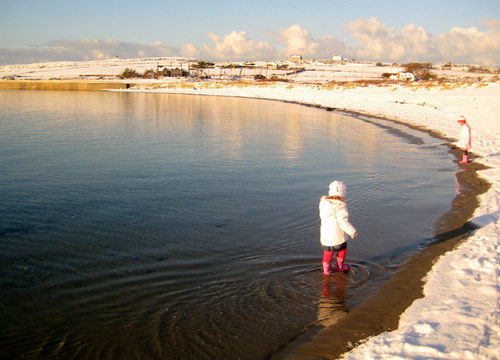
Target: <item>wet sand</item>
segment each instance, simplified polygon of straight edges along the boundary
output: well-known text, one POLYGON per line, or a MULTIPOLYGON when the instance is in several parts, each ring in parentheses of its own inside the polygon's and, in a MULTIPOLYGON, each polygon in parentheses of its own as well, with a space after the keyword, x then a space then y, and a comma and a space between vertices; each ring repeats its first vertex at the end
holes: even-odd
MULTIPOLYGON (((440 256, 452 250, 463 241, 477 228, 470 220, 479 203, 478 196, 489 189, 490 184, 478 176, 477 171, 487 169, 484 165, 472 161, 467 164, 458 164, 456 178, 457 194, 452 201, 450 210, 435 221, 434 226, 434 235, 428 244, 423 245, 421 252, 403 264, 390 281, 382 286, 376 293, 346 315, 339 318, 335 324, 326 327, 322 326, 315 326, 310 328, 285 347, 276 351, 270 358, 274 360, 304 360, 337 359, 343 354, 361 343, 369 337, 377 335, 383 332, 397 329, 400 316, 415 300, 423 297, 424 278, 440 256)), ((383 119, 407 126, 413 129, 426 132, 433 136, 447 141, 451 140, 432 130, 419 126, 413 126, 399 120, 391 119, 383 119)), ((450 144, 450 152, 457 163, 461 158, 461 151, 450 144)), ((370 116, 368 114, 350 113, 356 115, 370 116)), ((330 111, 338 109, 326 109, 330 111)), ((471 153, 473 160, 475 155, 471 153)))

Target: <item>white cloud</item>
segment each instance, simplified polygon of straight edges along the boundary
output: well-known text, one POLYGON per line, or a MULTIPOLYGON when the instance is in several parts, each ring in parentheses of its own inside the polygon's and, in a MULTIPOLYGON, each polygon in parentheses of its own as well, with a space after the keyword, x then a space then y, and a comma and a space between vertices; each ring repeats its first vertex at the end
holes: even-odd
POLYGON ((71 41, 55 41, 49 44, 64 48, 70 53, 84 58, 85 60, 104 59, 111 58, 117 56, 126 58, 127 57, 143 57, 166 56, 171 56, 178 51, 160 42, 156 42, 152 44, 143 44, 122 42, 115 40, 106 40, 84 39, 83 40, 71 41))
POLYGON ((180 49, 179 55, 188 58, 195 58, 199 57, 199 52, 196 46, 190 43, 186 44, 180 49))
POLYGON ((234 31, 221 39, 216 33, 208 33, 209 38, 214 42, 215 46, 211 47, 205 44, 202 48, 203 48, 202 54, 210 59, 217 60, 251 60, 268 59, 275 56, 275 50, 272 45, 266 42, 256 41, 249 39, 245 31, 234 31))
POLYGON ((152 44, 143 44, 122 42, 115 40, 85 39, 79 40, 61 40, 53 41, 45 45, 29 49, 0 49, 0 64, 33 63, 33 62, 56 61, 101 60, 118 56, 123 58, 146 57, 175 56, 179 51, 160 42, 156 42, 152 44))
POLYGON ((277 41, 277 48, 268 42, 256 41, 250 39, 245 31, 234 31, 222 38, 218 35, 214 33, 209 33, 208 37, 215 44, 211 46, 204 44, 200 51, 192 44, 191 54, 195 53, 210 60, 227 60, 231 61, 242 60, 259 60, 286 59, 293 54, 300 54, 306 58, 331 58, 333 54, 341 53, 345 48, 345 44, 332 36, 328 36, 321 38, 314 38, 309 32, 298 25, 293 25, 282 30, 277 34, 272 37, 277 41))
MULTIPOLYGON (((350 48, 354 57, 362 59, 371 59, 375 61, 386 61, 399 62, 406 61, 420 55, 428 53, 432 45, 431 37, 424 29, 411 24, 407 26, 400 32, 388 27, 375 18, 366 19, 359 19, 346 25, 346 29, 352 33, 352 36, 360 42, 361 46, 350 48)), ((413 61, 422 61, 415 58, 413 61)))
POLYGON ((0 49, 0 64, 9 64, 67 60, 69 61, 107 59, 117 56, 123 58, 179 56, 215 61, 265 60, 286 59, 293 54, 299 54, 306 58, 331 59, 333 55, 340 54, 344 57, 370 61, 407 62, 439 62, 466 63, 500 67, 500 20, 484 19, 481 23, 489 28, 485 32, 474 27, 466 29, 457 27, 437 35, 430 34, 424 28, 411 24, 401 29, 390 28, 375 18, 366 19, 361 18, 345 25, 345 29, 359 42, 359 46, 346 46, 344 42, 334 36, 316 37, 298 24, 280 30, 271 36, 271 42, 252 40, 245 31, 234 31, 224 36, 209 32, 208 37, 213 43, 209 45, 204 44, 199 47, 191 43, 186 44, 179 49, 171 47, 161 42, 145 44, 122 42, 115 40, 102 40, 90 39, 53 41, 42 46, 25 49, 0 49))
MULTIPOLYGON (((437 36, 433 36, 424 29, 411 24, 399 31, 388 27, 375 18, 359 19, 345 26, 362 45, 351 49, 354 57, 361 59, 377 61, 408 62, 428 62, 439 63, 444 62, 467 63, 491 66, 500 66, 500 33, 494 30, 482 31, 476 28, 465 29, 461 28, 454 28, 437 36)), ((486 21, 489 25, 498 27, 498 21, 486 21)))
POLYGON ((496 30, 500 30, 500 19, 483 19, 481 22, 486 26, 491 29, 496 30))
POLYGON ((500 66, 500 32, 494 30, 490 30, 483 32, 474 27, 469 29, 455 28, 451 29, 449 32, 441 34, 437 38, 440 54, 443 59, 457 63, 469 63, 490 66, 500 66))
POLYGON ((327 36, 319 38, 315 38, 305 29, 298 25, 293 25, 280 31, 276 37, 279 43, 281 43, 284 47, 278 52, 279 58, 288 58, 290 55, 299 54, 306 58, 324 58, 331 59, 333 55, 346 52, 346 48, 343 42, 332 36, 327 36))

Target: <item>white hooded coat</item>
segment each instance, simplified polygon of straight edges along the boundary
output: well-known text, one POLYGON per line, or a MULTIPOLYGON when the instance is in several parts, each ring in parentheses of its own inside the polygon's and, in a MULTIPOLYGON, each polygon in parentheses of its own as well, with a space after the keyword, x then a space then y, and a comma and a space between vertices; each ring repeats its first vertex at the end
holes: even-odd
POLYGON ((319 206, 319 210, 321 222, 320 233, 320 241, 323 246, 333 246, 340 245, 347 241, 348 235, 353 237, 356 232, 356 230, 348 219, 348 211, 346 203, 343 201, 335 199, 330 199, 326 196, 323 196, 320 201, 319 206))
POLYGON ((469 125, 466 123, 462 124, 460 130, 459 139, 457 143, 456 141, 456 146, 461 149, 466 150, 470 149, 471 147, 471 133, 469 125))

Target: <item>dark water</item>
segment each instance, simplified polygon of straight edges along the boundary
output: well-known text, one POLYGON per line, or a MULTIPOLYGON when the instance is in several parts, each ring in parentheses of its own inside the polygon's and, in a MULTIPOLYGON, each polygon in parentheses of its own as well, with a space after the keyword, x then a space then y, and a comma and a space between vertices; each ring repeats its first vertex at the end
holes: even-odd
POLYGON ((401 126, 391 127, 306 106, 258 100, 155 94, 68 92, 0 92, 0 359, 264 359, 313 324, 326 323, 356 306, 384 281, 432 235, 433 220, 449 209, 455 190, 455 168, 439 140, 401 126), (349 244, 348 259, 352 266, 350 274, 336 274, 326 281, 321 273, 317 201, 334 179, 345 180, 352 221, 361 236, 349 244))

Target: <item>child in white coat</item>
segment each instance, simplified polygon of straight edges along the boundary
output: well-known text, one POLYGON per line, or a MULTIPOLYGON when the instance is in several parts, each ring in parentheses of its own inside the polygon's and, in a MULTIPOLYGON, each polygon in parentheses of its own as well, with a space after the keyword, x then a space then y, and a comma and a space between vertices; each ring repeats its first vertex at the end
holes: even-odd
POLYGON ((469 125, 468 125, 464 116, 461 116, 457 121, 461 127, 458 142, 456 143, 457 147, 461 149, 463 153, 463 158, 459 163, 463 164, 468 163, 469 159, 469 154, 468 152, 471 147, 471 131, 469 125))
POLYGON ((345 184, 341 181, 333 181, 329 187, 329 196, 322 196, 319 203, 319 212, 321 221, 320 236, 320 240, 324 250, 322 265, 323 265, 323 273, 326 275, 331 274, 332 269, 331 263, 334 252, 337 252, 336 262, 338 271, 347 271, 350 265, 343 263, 346 255, 348 234, 352 238, 357 238, 357 232, 348 219, 349 215, 346 203, 344 202, 346 189, 345 184))

